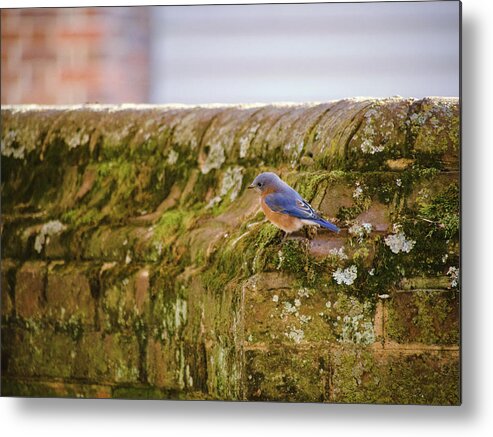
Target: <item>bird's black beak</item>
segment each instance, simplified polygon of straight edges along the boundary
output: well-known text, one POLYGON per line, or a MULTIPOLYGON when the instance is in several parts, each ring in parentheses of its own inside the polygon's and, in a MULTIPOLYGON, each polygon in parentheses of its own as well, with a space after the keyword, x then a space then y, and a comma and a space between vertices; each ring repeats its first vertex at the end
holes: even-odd
POLYGON ((251 183, 248 187, 247 185, 247 189, 252 189, 256 187, 252 184, 251 183))

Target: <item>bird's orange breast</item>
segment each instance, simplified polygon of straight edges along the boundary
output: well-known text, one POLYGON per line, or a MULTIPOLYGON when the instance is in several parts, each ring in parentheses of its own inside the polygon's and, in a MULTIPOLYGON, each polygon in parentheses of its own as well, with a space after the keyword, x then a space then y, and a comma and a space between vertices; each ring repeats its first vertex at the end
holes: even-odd
POLYGON ((265 202, 263 198, 261 198, 261 207, 265 215, 270 222, 284 231, 289 233, 297 231, 303 227, 302 221, 298 218, 272 211, 269 207, 265 202))

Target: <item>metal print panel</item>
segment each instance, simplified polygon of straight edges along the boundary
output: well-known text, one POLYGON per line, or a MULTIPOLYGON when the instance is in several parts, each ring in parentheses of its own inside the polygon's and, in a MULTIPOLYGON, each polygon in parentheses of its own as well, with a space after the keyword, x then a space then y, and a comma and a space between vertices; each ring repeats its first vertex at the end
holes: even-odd
POLYGON ((2 396, 460 405, 460 199, 459 2, 379 3, 51 9, 2 9, 2 129, 1 133, 2 207, 2 351, 2 396))

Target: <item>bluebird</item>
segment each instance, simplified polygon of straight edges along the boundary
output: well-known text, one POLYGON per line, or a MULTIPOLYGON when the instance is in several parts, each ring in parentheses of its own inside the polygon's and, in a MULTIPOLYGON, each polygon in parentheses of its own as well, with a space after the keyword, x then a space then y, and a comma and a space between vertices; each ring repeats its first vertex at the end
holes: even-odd
POLYGON ((300 195, 300 194, 283 181, 275 174, 271 172, 264 172, 257 176, 248 188, 253 189, 260 193, 260 199, 261 207, 268 220, 287 234, 297 231, 305 225, 321 226, 335 232, 341 231, 337 226, 325 220, 317 214, 314 210, 300 195))

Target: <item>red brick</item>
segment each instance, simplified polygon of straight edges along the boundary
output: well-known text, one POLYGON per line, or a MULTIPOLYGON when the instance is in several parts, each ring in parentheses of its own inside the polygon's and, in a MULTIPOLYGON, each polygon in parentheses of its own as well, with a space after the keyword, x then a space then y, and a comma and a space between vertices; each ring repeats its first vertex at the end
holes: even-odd
POLYGON ((146 358, 146 370, 148 381, 151 384, 158 387, 171 389, 175 388, 178 389, 179 385, 177 378, 178 371, 175 361, 175 350, 169 345, 162 341, 150 338, 147 345, 146 358))
POLYGON ((95 299, 92 297, 89 277, 90 273, 84 268, 70 266, 64 267, 54 267, 48 274, 46 292, 47 305, 50 311, 48 315, 57 319, 64 321, 75 318, 78 322, 90 325, 94 323, 96 310, 95 299))
POLYGON ((97 68, 88 67, 84 69, 79 69, 65 68, 61 70, 60 77, 61 81, 86 82, 97 81, 101 76, 101 71, 97 68))
POLYGON ((28 61, 37 60, 41 60, 54 61, 56 58, 56 48, 45 45, 46 44, 37 43, 35 44, 27 44, 23 45, 21 58, 24 62, 28 61))
POLYGON ((101 315, 101 321, 106 329, 132 329, 135 322, 140 322, 147 319, 150 299, 149 290, 149 268, 144 268, 137 270, 135 266, 123 264, 114 267, 103 273, 101 277, 102 291, 102 305, 103 311, 101 315))
POLYGON ((17 315, 23 318, 42 317, 42 304, 45 286, 46 276, 46 264, 43 262, 35 262, 26 262, 18 271, 16 277, 15 302, 16 311, 17 315))
POLYGON ((92 43, 97 43, 97 40, 102 39, 104 35, 103 30, 97 26, 75 29, 69 27, 63 28, 58 31, 58 37, 67 40, 79 40, 92 43))

